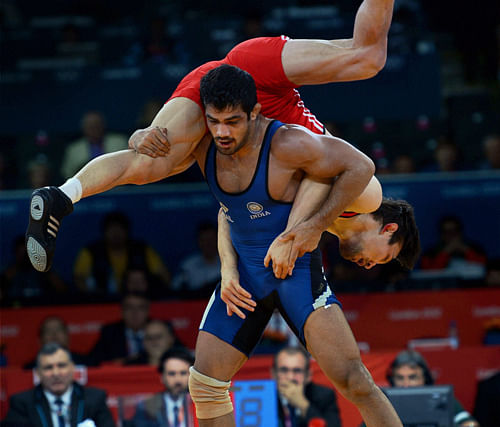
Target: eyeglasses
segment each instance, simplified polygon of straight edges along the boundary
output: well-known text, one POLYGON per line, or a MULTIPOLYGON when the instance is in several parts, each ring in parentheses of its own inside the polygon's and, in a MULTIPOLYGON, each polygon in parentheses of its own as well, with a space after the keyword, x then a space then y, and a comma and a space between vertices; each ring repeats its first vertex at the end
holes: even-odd
POLYGON ((292 373, 296 375, 305 374, 306 370, 301 368, 292 368, 284 367, 280 367, 276 369, 279 374, 287 374, 291 372, 292 373))

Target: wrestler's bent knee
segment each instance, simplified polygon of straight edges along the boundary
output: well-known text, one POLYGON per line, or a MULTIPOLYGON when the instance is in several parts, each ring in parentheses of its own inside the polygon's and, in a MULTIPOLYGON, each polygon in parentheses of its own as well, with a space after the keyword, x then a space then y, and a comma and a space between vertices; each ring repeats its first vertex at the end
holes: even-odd
POLYGON ((349 366, 345 374, 344 380, 340 388, 343 390, 340 390, 345 397, 352 402, 368 397, 376 390, 376 386, 369 372, 360 360, 358 361, 353 361, 349 366))
POLYGON ((195 404, 197 419, 205 419, 216 418, 231 413, 233 409, 232 403, 229 394, 230 381, 222 381, 212 378, 200 373, 194 367, 190 367, 189 390, 192 399, 195 404))

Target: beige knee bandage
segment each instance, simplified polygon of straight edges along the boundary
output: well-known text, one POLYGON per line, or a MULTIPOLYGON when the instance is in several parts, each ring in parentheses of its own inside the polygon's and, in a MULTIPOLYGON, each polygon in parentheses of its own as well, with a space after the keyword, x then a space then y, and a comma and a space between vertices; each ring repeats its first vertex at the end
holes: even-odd
POLYGON ((229 393, 230 382, 221 381, 207 376, 198 372, 194 367, 190 367, 189 388, 190 394, 196 408, 196 414, 198 419, 205 419, 216 418, 232 412, 233 408, 229 393))

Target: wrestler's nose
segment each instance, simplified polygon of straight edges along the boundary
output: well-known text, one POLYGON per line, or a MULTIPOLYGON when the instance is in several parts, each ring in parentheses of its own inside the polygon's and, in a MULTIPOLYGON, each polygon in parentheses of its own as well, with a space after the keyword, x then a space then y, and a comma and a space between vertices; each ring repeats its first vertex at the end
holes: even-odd
POLYGON ((216 128, 216 136, 222 138, 230 136, 229 126, 228 126, 224 124, 218 124, 216 128))

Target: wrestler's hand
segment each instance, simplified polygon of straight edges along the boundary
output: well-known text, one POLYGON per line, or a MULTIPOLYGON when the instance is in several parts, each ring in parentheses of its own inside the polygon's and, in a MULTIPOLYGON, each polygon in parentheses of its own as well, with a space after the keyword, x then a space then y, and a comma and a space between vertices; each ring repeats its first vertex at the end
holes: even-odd
POLYGON ((295 264, 294 260, 290 261, 290 255, 292 247, 292 241, 283 242, 280 238, 280 236, 286 233, 283 233, 275 239, 270 246, 264 259, 264 264, 267 269, 272 261, 273 272, 276 278, 281 279, 285 279, 287 275, 291 275, 295 264))
POLYGON ((167 129, 156 126, 151 126, 146 128, 137 130, 130 136, 128 144, 129 148, 133 149, 138 153, 147 155, 154 158, 166 156, 169 152, 170 148, 170 144, 167 138, 167 129))
POLYGON ((282 233, 277 239, 283 243, 292 242, 288 264, 293 265, 298 257, 302 257, 305 253, 314 251, 318 246, 323 230, 313 227, 306 222, 304 222, 295 226, 288 231, 282 233))
POLYGON ((233 313, 245 320, 246 316, 238 307, 254 312, 256 303, 252 298, 252 295, 239 284, 239 275, 237 271, 232 270, 230 271, 221 271, 221 299, 226 303, 227 313, 230 317, 233 313))
POLYGON ((303 414, 305 414, 310 404, 304 393, 304 386, 298 384, 293 381, 278 381, 278 390, 280 395, 287 399, 287 400, 292 406, 300 409, 303 414))

